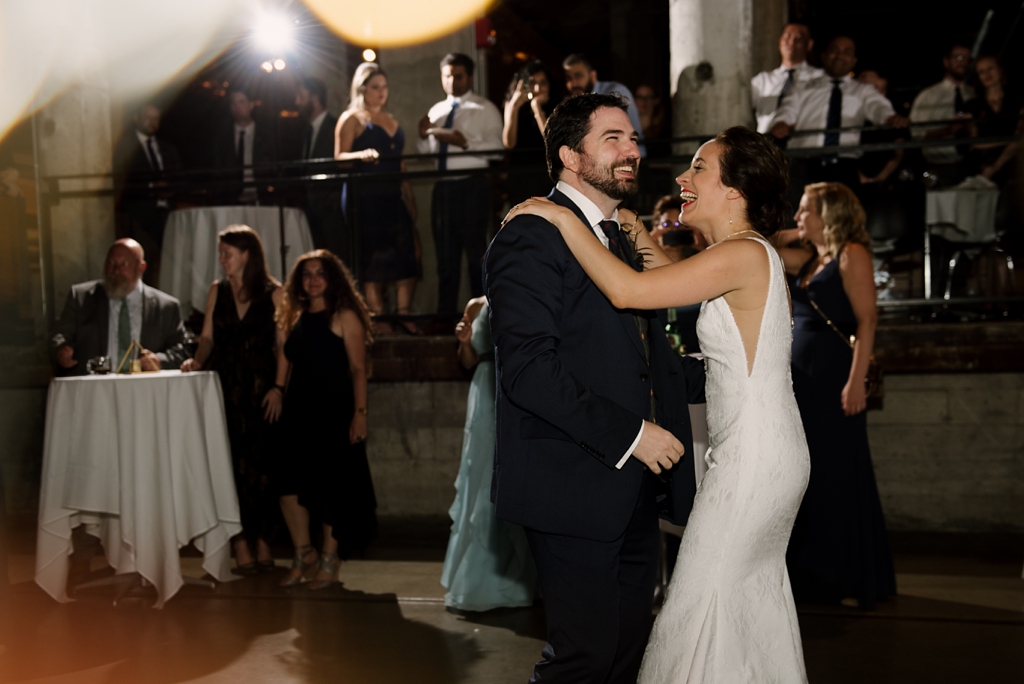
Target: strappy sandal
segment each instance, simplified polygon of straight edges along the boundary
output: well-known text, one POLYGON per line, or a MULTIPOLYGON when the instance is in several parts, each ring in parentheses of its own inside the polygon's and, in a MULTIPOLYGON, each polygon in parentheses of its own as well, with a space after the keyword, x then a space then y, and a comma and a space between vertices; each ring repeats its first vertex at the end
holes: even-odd
POLYGON ((297 548, 294 556, 290 573, 278 583, 280 587, 294 587, 308 580, 306 575, 309 570, 318 564, 319 559, 319 555, 315 548, 311 545, 307 544, 297 548), (314 554, 314 560, 306 562, 306 559, 310 554, 314 554), (295 569, 299 571, 297 575, 294 573, 295 569))
POLYGON ((318 572, 325 572, 330 574, 330 578, 326 580, 320 580, 314 579, 309 582, 309 589, 315 591, 325 589, 329 587, 337 581, 337 572, 340 567, 340 560, 336 552, 322 554, 320 561, 318 572))

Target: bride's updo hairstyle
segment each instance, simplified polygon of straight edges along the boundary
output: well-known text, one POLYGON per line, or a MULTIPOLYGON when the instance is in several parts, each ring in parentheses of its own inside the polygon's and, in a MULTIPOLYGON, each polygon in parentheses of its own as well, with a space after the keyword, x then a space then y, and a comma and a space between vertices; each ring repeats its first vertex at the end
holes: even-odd
POLYGON ((786 196, 789 179, 787 161, 779 148, 765 136, 742 126, 735 126, 722 131, 714 140, 721 145, 720 164, 720 176, 723 184, 740 192, 746 200, 747 218, 752 228, 766 238, 782 229, 792 214, 786 196))

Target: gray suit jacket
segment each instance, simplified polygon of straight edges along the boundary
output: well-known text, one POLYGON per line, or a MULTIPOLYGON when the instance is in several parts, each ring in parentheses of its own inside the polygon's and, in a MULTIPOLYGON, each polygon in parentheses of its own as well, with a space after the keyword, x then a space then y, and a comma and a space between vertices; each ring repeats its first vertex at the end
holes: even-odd
MULTIPOLYGON (((85 375, 87 359, 107 355, 109 302, 103 280, 96 280, 72 286, 60 318, 55 328, 51 348, 51 359, 55 361, 57 347, 65 343, 74 348, 77 365, 67 370, 54 364, 56 376, 85 375)), ((183 344, 185 331, 182 319, 179 300, 157 289, 142 284, 143 303, 140 342, 144 348, 154 352, 159 359, 162 369, 176 369, 187 357, 183 344)), ((113 360, 115 366, 120 360, 113 360)))

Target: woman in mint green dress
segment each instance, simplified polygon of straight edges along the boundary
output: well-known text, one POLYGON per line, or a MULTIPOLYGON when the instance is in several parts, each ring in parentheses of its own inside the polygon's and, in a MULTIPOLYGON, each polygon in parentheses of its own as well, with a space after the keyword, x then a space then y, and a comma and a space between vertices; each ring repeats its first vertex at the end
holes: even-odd
POLYGON ((500 607, 518 607, 532 605, 535 596, 536 572, 522 527, 496 519, 490 495, 495 436, 495 376, 493 347, 488 319, 489 309, 484 297, 469 301, 463 318, 457 327, 460 361, 467 369, 476 365, 469 392, 460 469, 455 484, 456 496, 449 512, 453 522, 441 580, 446 589, 445 606, 464 611, 484 611, 500 607))

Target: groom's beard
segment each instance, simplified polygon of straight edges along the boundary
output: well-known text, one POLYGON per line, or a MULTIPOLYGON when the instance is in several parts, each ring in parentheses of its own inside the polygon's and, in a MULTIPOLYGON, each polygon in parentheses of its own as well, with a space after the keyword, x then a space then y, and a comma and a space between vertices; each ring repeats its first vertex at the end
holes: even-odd
POLYGON ((578 175, 580 179, 612 199, 623 201, 630 199, 638 193, 638 159, 622 159, 607 167, 596 168, 589 156, 583 156, 583 163, 578 175), (632 167, 634 178, 626 180, 615 179, 614 168, 627 165, 632 167))

